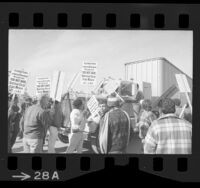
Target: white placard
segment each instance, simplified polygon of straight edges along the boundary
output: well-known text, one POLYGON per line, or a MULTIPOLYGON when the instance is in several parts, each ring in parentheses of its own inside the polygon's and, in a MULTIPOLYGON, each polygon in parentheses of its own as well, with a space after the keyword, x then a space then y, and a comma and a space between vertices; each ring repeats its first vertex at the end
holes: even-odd
POLYGON ((36 96, 40 95, 45 94, 49 95, 50 93, 50 82, 51 84, 50 78, 46 77, 36 77, 36 96))
POLYGON ((55 71, 53 74, 53 76, 51 88, 50 97, 54 100, 56 100, 60 102, 61 100, 63 89, 65 77, 65 73, 60 71, 55 71))
POLYGON ((137 93, 137 84, 136 83, 132 83, 132 96, 135 96, 137 93))
POLYGON ((95 117, 98 113, 99 115, 99 109, 100 111, 99 107, 99 103, 94 95, 89 99, 88 103, 87 101, 87 106, 89 110, 93 117, 95 117))
POLYGON ((109 96, 110 94, 115 92, 115 90, 119 87, 120 83, 118 81, 114 80, 110 80, 104 87, 104 89, 109 96))
POLYGON ((9 78, 8 89, 9 87, 9 92, 11 92, 11 93, 20 95, 24 94, 28 78, 28 72, 27 72, 23 70, 15 70, 11 71, 9 78))
POLYGON ((92 86, 96 84, 96 80, 97 68, 97 63, 93 62, 83 62, 82 68, 81 73, 82 71, 81 80, 81 84, 84 85, 90 85, 92 86))
POLYGON ((186 77, 184 74, 175 74, 178 85, 180 92, 186 93, 190 93, 191 91, 191 90, 186 77))

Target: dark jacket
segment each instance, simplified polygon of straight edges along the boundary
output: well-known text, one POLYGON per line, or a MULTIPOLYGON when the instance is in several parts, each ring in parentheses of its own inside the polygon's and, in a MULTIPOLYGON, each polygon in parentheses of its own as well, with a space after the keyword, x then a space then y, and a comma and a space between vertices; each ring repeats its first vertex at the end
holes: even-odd
POLYGON ((59 128, 63 125, 64 118, 63 115, 61 105, 60 103, 55 103, 57 104, 54 104, 52 108, 48 111, 49 115, 48 125, 51 126, 53 126, 59 128))
POLYGON ((30 106, 26 111, 24 115, 23 123, 24 125, 24 136, 25 138, 38 139, 43 139, 45 134, 46 127, 48 126, 48 114, 46 110, 42 109, 40 105, 39 104, 35 104, 37 105, 30 106))

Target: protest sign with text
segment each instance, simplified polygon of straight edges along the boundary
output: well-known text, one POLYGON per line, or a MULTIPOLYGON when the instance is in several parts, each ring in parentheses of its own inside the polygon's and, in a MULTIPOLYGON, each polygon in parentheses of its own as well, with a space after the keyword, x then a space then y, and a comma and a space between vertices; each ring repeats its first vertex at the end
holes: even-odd
POLYGON ((96 80, 97 68, 97 63, 93 62, 83 62, 82 68, 81 83, 83 85, 90 85, 92 86, 96 84, 96 80))
POLYGON ((50 78, 46 77, 37 77, 36 80, 36 96, 40 95, 45 94, 49 95, 50 93, 50 78))
POLYGON ((108 95, 109 95, 115 92, 115 90, 119 87, 120 83, 118 81, 114 80, 109 80, 108 82, 104 87, 104 89, 108 95))
POLYGON ((87 101, 87 106, 89 110, 93 117, 94 117, 99 114, 100 108, 99 107, 99 103, 94 95, 89 99, 88 103, 87 101))
POLYGON ((13 93, 11 94, 16 94, 20 95, 24 94, 28 78, 29 73, 23 70, 14 70, 12 71, 11 72, 9 78, 8 89, 9 87, 9 92, 13 93))

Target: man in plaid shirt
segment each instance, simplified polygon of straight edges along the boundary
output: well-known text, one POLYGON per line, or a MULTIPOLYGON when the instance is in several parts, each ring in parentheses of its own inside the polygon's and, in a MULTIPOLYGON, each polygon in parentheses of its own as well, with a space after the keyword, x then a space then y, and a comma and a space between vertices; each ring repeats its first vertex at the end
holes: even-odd
POLYGON ((162 100, 162 101, 159 106, 160 107, 161 115, 157 120, 153 121, 149 129, 145 138, 144 149, 144 153, 147 154, 191 154, 192 140, 192 125, 187 121, 183 119, 181 119, 175 115, 175 104, 173 100, 167 98, 167 99, 162 100))

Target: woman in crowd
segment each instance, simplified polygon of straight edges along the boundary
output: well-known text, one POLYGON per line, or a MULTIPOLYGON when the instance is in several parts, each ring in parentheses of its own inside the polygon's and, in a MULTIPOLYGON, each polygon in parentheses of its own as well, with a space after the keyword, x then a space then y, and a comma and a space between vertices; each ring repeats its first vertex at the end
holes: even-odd
POLYGON ((70 115, 71 126, 71 130, 72 132, 70 138, 69 145, 67 149, 66 153, 72 153, 75 151, 77 151, 77 153, 82 153, 83 142, 84 140, 84 136, 83 132, 85 128, 86 118, 84 111, 84 105, 83 101, 79 98, 77 98, 77 99, 73 101, 73 109, 70 115))
POLYGON ((139 121, 136 125, 136 126, 139 131, 139 136, 142 140, 142 143, 144 139, 151 124, 156 118, 157 120, 157 118, 153 112, 152 111, 152 104, 150 100, 146 99, 142 102, 142 111, 140 116, 139 121))

